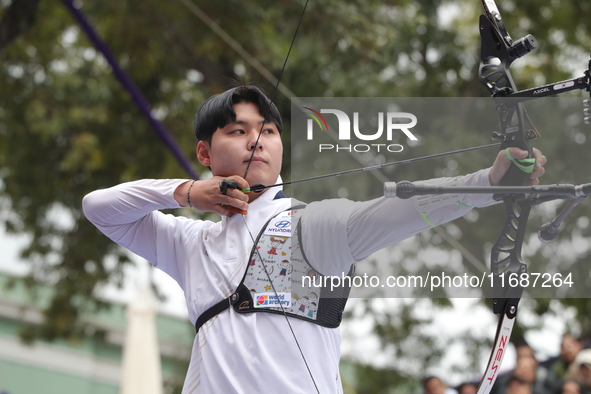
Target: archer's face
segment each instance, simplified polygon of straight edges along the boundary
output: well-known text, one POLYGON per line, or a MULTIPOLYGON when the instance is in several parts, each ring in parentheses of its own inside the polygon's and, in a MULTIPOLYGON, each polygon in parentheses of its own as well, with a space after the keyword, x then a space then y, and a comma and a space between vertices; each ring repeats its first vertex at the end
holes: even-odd
POLYGON ((225 176, 238 175, 243 177, 251 157, 259 132, 260 136, 246 179, 250 185, 260 184, 271 185, 275 183, 281 169, 283 149, 280 133, 274 123, 266 123, 259 112, 259 108, 254 103, 239 103, 234 106, 236 121, 216 130, 213 134, 211 144, 201 140, 197 146, 197 154, 201 163, 210 167, 214 176, 225 176))

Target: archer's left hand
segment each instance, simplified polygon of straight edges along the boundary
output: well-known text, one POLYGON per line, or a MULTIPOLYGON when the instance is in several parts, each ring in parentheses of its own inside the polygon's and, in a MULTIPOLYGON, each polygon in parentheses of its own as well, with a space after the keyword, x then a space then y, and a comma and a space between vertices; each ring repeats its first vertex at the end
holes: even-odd
MULTIPOLYGON (((497 156, 489 174, 489 181, 492 186, 497 186, 500 182, 506 172, 507 172, 511 165, 511 161, 507 158, 504 150, 501 150, 497 156)), ((544 165, 546 164, 547 159, 538 149, 533 148, 535 163, 533 172, 530 175, 529 185, 539 185, 539 177, 545 173, 544 165)), ((523 159, 527 157, 528 152, 515 147, 512 147, 510 151, 511 156, 516 159, 523 159)))

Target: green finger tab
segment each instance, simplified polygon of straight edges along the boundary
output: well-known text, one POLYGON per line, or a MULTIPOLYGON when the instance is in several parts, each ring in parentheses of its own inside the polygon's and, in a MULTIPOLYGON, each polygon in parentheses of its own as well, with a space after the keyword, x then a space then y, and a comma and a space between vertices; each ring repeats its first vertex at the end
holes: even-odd
POLYGON ((531 158, 517 159, 513 158, 510 153, 510 147, 505 150, 506 157, 512 162, 522 171, 526 173, 532 173, 534 169, 535 159, 536 158, 531 158))

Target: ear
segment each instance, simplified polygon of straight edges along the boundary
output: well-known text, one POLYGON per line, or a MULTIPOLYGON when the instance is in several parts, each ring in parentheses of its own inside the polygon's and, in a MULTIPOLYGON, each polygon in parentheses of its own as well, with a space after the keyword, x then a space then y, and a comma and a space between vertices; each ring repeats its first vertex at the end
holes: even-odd
POLYGON ((196 149, 196 154, 198 159, 202 164, 206 166, 210 166, 211 164, 210 149, 210 144, 206 141, 202 140, 198 142, 196 149))

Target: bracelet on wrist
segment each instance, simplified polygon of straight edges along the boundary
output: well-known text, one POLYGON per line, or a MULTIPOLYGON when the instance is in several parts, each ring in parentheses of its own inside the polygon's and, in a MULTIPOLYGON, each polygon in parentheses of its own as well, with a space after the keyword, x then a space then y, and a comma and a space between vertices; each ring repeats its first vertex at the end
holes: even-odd
POLYGON ((187 192, 187 198, 188 206, 192 208, 193 208, 192 203, 191 205, 190 195, 191 189, 196 181, 197 180, 193 180, 191 183, 187 192))

